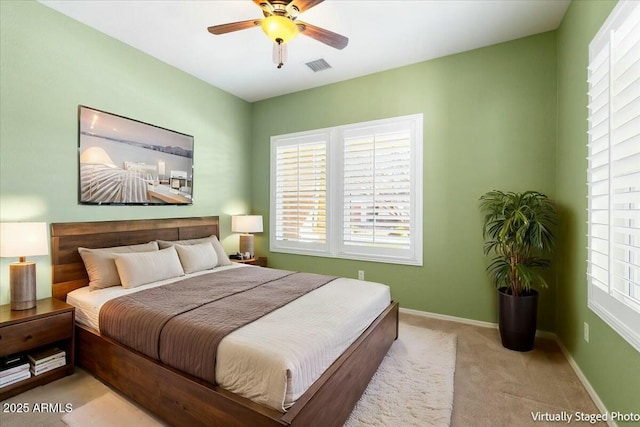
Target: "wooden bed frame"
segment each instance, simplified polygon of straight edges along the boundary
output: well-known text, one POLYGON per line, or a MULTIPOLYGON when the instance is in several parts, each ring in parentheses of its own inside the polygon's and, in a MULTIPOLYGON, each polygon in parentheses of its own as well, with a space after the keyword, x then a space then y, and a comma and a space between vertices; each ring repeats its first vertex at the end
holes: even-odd
MULTIPOLYGON (((76 326, 76 360, 79 365, 171 424, 177 426, 268 426, 319 427, 342 426, 350 414, 391 345, 398 335, 398 303, 391 303, 370 326, 285 413, 258 404, 204 381, 169 367, 83 326, 76 326)), ((179 240, 219 235, 218 216, 207 217, 93 222, 59 223, 51 225, 53 277, 52 291, 53 297, 64 301, 68 292, 89 284, 84 265, 77 251, 78 247, 97 248, 145 243, 154 240, 179 240)))

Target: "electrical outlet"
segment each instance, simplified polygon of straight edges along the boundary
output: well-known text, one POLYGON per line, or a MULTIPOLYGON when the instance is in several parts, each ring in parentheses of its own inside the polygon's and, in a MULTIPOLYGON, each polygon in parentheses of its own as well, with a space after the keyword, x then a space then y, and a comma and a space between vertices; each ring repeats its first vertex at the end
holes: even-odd
POLYGON ((589 324, 586 322, 584 322, 584 332, 583 330, 584 336, 584 341, 588 343, 589 343, 589 324))
POLYGON ((360 280, 364 280, 364 270, 359 270, 358 273, 358 279, 360 280))

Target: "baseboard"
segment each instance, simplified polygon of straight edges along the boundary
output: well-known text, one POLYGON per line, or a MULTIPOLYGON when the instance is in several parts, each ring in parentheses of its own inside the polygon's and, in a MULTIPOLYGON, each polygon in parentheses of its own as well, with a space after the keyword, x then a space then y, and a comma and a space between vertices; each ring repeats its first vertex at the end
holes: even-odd
POLYGON ((490 328, 497 329, 498 325, 495 323, 476 320, 453 316, 436 313, 422 311, 400 307, 399 311, 401 313, 413 315, 423 317, 450 321, 477 326, 490 328))
MULTIPOLYGON (((560 339, 554 334, 557 343, 570 365, 585 388, 587 392, 594 402, 601 414, 610 414, 606 407, 597 394, 582 371, 560 339)), ((619 425, 614 420, 608 419, 607 424, 611 427, 616 427, 619 425)))
MULTIPOLYGON (((417 316, 449 321, 494 329, 498 329, 498 324, 496 323, 476 320, 441 314, 422 311, 404 308, 400 307, 400 313, 403 313, 417 316)), ((538 337, 557 340, 556 334, 547 331, 537 330, 535 335, 538 337)))
MULTIPOLYGON (((557 334, 548 331, 536 330, 536 336, 538 337, 555 340, 564 355, 580 381, 598 409, 602 414, 609 413, 601 400, 578 365, 557 335, 557 334)), ((416 310, 404 308, 400 308, 400 313, 429 318, 449 321, 494 329, 498 329, 498 324, 490 322, 476 320, 447 315, 416 310)), ((618 427, 616 422, 609 419, 607 422, 610 427, 618 427)))

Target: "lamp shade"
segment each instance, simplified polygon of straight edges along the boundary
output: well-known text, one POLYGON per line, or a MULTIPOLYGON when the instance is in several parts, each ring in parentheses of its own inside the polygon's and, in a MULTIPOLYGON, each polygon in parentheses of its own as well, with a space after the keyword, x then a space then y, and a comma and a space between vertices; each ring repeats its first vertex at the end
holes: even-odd
POLYGON ((232 232, 249 233, 263 232, 263 220, 261 215, 241 215, 239 216, 232 216, 232 232))
POLYGON ((299 31, 295 23, 289 19, 285 17, 277 15, 272 15, 262 20, 261 26, 266 35, 273 41, 278 44, 286 43, 297 36, 299 31))
POLYGON ((47 255, 49 251, 47 228, 46 223, 42 222, 28 222, 8 223, 0 223, 0 257, 11 258, 33 256, 47 255))

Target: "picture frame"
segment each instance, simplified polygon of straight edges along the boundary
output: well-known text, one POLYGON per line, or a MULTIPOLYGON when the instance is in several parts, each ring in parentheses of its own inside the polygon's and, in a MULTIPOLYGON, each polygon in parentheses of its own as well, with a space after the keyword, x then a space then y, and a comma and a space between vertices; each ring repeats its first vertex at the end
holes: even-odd
POLYGON ((143 205, 147 206, 172 205, 193 205, 194 137, 190 135, 90 107, 78 105, 78 146, 79 164, 78 195, 80 204, 95 205, 143 205))

